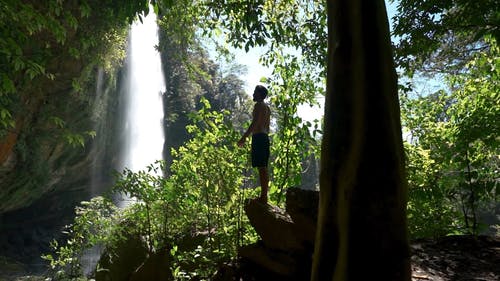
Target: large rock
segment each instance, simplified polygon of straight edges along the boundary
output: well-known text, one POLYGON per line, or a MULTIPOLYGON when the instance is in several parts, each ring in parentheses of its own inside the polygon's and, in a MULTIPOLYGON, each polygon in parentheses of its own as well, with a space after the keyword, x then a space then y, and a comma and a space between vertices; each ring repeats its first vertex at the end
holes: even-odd
POLYGON ((134 272, 129 280, 132 281, 154 281, 161 280, 163 281, 174 280, 170 268, 172 264, 172 259, 170 254, 169 249, 165 248, 157 253, 150 254, 143 264, 134 272))
POLYGON ((300 242, 297 238, 293 224, 292 218, 283 210, 275 206, 264 204, 256 200, 248 200, 245 206, 245 211, 249 219, 251 224, 262 239, 262 240, 266 247, 273 249, 294 251, 303 249, 300 242))
POLYGON ((251 224, 262 239, 255 244, 245 246, 239 249, 239 254, 242 264, 238 272, 239 276, 251 275, 259 280, 267 280, 270 274, 276 274, 271 280, 308 280, 312 262, 319 195, 317 191, 292 188, 287 191, 286 211, 274 206, 263 204, 255 200, 246 201, 245 210, 251 224), (251 264, 252 272, 244 272, 245 264, 251 264))
POLYGON ((296 188, 289 188, 286 194, 286 212, 289 214, 293 221, 294 232, 297 237, 302 243, 306 243, 307 247, 311 247, 314 243, 316 231, 319 197, 319 191, 307 190, 296 188))
POLYGON ((270 271, 284 276, 292 276, 295 272, 298 265, 296 260, 289 253, 282 251, 277 250, 269 249, 258 244, 253 244, 247 245, 239 249, 239 254, 241 256, 270 271))
POLYGON ((140 237, 134 235, 134 236, 129 237, 112 249, 106 249, 102 255, 98 263, 95 276, 95 281, 128 281, 137 269, 143 264, 147 257, 148 251, 140 237))
POLYGON ((310 248, 314 243, 316 229, 317 215, 319 200, 319 192, 315 191, 296 188, 291 188, 287 190, 286 199, 286 211, 274 206, 268 204, 264 204, 256 200, 250 200, 246 202, 245 210, 251 224, 262 239, 265 246, 274 249, 284 250, 288 251, 293 250, 303 250, 305 247, 310 248))

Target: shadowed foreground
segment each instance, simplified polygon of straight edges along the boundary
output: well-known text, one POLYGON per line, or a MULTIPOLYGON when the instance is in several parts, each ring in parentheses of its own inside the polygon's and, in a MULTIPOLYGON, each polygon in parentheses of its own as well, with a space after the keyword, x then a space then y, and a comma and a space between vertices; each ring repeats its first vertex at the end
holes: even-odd
MULTIPOLYGON (((239 252, 239 259, 232 263, 220 266, 212 281, 241 280, 309 281, 311 258, 314 245, 315 223, 317 219, 318 192, 293 188, 287 191, 286 202, 286 209, 281 209, 275 206, 260 203, 254 200, 246 201, 246 212, 253 226, 261 239, 255 244, 243 246, 239 252)), ((500 239, 483 236, 475 238, 471 236, 449 236, 436 239, 421 239, 412 241, 410 245, 411 263, 411 280, 416 281, 426 280, 439 281, 468 281, 472 280, 493 281, 500 280, 500 239)), ((7 280, 45 280, 41 277, 25 278, 29 275, 33 275, 34 265, 23 264, 4 258, 0 257, 0 281, 7 280)), ((163 273, 170 274, 169 266, 155 266, 139 271, 145 273, 134 279, 122 278, 118 280, 158 280, 144 275, 157 277, 163 273)), ((121 275, 125 276, 135 270, 129 265, 113 267, 114 276, 121 275)), ((132 258, 136 258, 137 254, 128 246, 119 247, 124 251, 120 256, 132 258)), ((384 276, 378 275, 373 272, 367 272, 368 280, 384 280, 384 276)), ((145 264, 159 264, 155 261, 150 259, 145 264)), ((167 275, 161 280, 170 280, 167 275)), ((161 253, 157 257, 164 261, 161 253)))
POLYGON ((500 240, 489 237, 481 236, 476 238, 469 236, 449 236, 437 239, 422 239, 416 240, 411 243, 411 248, 412 280, 426 280, 439 281, 443 280, 464 281, 476 280, 489 281, 493 281, 500 280, 500 240))

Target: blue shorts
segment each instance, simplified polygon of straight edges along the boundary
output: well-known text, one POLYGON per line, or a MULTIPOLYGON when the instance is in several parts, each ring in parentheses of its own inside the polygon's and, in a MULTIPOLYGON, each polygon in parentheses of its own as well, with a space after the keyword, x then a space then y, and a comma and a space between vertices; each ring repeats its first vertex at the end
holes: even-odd
POLYGON ((252 136, 251 151, 252 167, 267 167, 270 154, 270 144, 268 135, 265 133, 258 133, 253 135, 252 136))

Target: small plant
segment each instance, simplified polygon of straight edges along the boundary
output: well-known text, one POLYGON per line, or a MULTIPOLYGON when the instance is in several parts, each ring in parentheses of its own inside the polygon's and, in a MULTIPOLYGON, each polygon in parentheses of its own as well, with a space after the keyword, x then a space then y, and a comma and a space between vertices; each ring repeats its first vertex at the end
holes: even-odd
POLYGON ((88 201, 82 202, 80 206, 75 209, 76 214, 74 222, 70 225, 66 226, 66 230, 62 233, 66 234, 66 239, 63 243, 53 240, 50 245, 54 254, 47 254, 41 257, 49 262, 50 266, 51 274, 55 280, 74 280, 83 276, 81 260, 84 250, 91 248, 99 244, 105 245, 114 243, 118 237, 109 234, 116 232, 116 218, 117 210, 110 200, 103 197, 96 197, 88 201))

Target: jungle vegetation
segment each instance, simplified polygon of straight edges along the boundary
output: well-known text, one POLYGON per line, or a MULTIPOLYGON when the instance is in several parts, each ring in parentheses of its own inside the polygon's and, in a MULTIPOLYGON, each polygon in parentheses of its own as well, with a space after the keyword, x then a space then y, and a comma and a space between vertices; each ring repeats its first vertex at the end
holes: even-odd
MULTIPOLYGON (((315 123, 303 122, 296 112, 300 104, 316 104, 318 96, 330 95, 327 66, 331 59, 327 51, 332 9, 350 10, 342 0, 327 9, 327 1, 308 0, 252 1, 187 0, 169 1, 126 0, 119 6, 113 1, 46 1, 45 5, 20 1, 0 0, 0 137, 5 138, 25 124, 22 114, 26 97, 36 105, 48 97, 36 92, 36 86, 47 80, 63 79, 51 63, 57 54, 64 53, 69 60, 82 61, 112 69, 123 61, 127 25, 142 14, 155 12, 161 16, 159 23, 164 36, 159 48, 171 53, 173 43, 179 50, 163 68, 178 67, 183 78, 169 77, 180 84, 165 95, 171 95, 169 108, 187 108, 190 115, 170 111, 170 128, 186 131, 184 142, 172 144, 169 162, 152 163, 149 170, 169 170, 169 177, 155 176, 146 171, 135 173, 125 170, 117 180, 112 191, 127 193, 139 201, 125 210, 116 208, 108 197, 97 197, 76 207, 75 222, 67 228, 67 240, 54 242, 54 252, 45 256, 50 262, 54 278, 62 280, 81 277, 80 256, 84 250, 96 244, 112 248, 133 229, 146 240, 149 251, 154 252, 169 246, 175 261, 171 271, 178 280, 210 277, 218 263, 230 260, 235 255, 237 247, 257 239, 242 210, 243 198, 254 197, 254 190, 240 188, 254 185, 246 153, 235 146, 248 107, 234 70, 223 76, 207 59, 200 41, 215 37, 225 39, 214 41, 223 57, 231 58, 227 46, 245 49, 263 47, 267 50, 260 60, 262 64, 273 68, 273 74, 264 81, 269 86, 275 123, 273 134, 271 203, 280 206, 287 188, 300 186, 302 170, 301 162, 310 155, 320 156, 323 133, 332 131, 319 120, 315 123), (183 252, 175 246, 179 238, 191 233, 202 233, 209 233, 196 250, 183 252), (182 87, 186 92, 175 92, 182 87)), ((394 61, 399 75, 399 105, 403 137, 405 181, 401 188, 407 193, 406 215, 410 239, 455 234, 477 234, 485 232, 487 226, 480 216, 497 207, 498 191, 500 96, 499 14, 495 1, 402 1, 398 2, 394 19, 393 42, 394 61), (440 76, 440 89, 430 92, 417 91, 419 78, 440 76)), ((59 117, 49 116, 68 143, 83 146, 94 133, 75 131, 59 117)), ((72 81, 73 92, 84 100, 88 66, 82 66, 72 81)))

